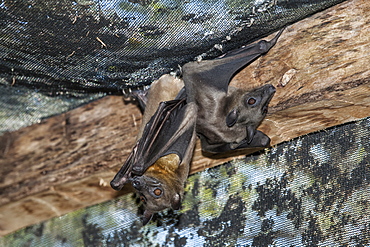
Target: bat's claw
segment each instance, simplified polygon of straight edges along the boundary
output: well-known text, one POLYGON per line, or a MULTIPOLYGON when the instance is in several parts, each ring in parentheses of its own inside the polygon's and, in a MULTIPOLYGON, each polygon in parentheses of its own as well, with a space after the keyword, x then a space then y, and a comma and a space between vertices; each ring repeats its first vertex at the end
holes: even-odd
POLYGON ((110 183, 111 187, 115 190, 118 191, 122 189, 124 185, 125 184, 122 184, 116 181, 112 180, 110 183))

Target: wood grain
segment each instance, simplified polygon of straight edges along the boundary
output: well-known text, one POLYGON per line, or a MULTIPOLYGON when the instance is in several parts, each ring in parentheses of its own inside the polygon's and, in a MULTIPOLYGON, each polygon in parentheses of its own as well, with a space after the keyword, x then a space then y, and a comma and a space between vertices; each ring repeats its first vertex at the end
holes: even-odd
MULTIPOLYGON (((109 182, 127 157, 135 141, 142 115, 134 104, 125 104, 120 97, 109 96, 79 108, 14 132, 3 134, 0 139, 0 234, 4 235, 22 227, 84 207, 115 198, 132 189, 128 187, 122 192, 115 192, 109 187, 109 182)), ((370 116, 370 24, 370 3, 365 0, 351 0, 343 3, 290 26, 285 30, 276 46, 267 54, 236 75, 232 82, 234 86, 250 88, 269 83, 277 86, 277 91, 270 105, 269 114, 259 128, 271 137, 273 145, 319 130, 370 116)), ((226 157, 205 157, 201 152, 198 142, 190 171, 195 172, 223 163, 247 152, 230 155, 226 157)))

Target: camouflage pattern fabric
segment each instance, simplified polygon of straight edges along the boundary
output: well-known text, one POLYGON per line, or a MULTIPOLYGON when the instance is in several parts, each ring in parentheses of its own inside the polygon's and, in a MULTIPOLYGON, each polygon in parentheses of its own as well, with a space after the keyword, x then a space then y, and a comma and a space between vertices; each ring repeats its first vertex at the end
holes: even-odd
POLYGON ((370 240, 370 164, 370 118, 338 126, 302 137, 276 146, 261 153, 234 160, 219 166, 191 175, 188 180, 182 209, 175 212, 171 210, 158 214, 153 222, 142 228, 137 205, 141 202, 134 196, 129 194, 108 202, 77 211, 27 228, 6 236, 0 240, 1 246, 370 246, 370 240))

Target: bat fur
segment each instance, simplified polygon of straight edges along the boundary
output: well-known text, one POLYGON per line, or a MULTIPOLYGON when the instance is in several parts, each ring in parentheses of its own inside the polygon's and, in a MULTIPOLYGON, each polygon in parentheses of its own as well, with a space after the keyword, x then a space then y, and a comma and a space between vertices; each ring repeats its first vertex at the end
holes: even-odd
POLYGON ((174 79, 168 76, 162 76, 161 79, 153 83, 148 93, 148 99, 146 105, 142 102, 145 107, 142 126, 139 131, 137 143, 134 148, 128 159, 111 182, 112 189, 120 190, 125 184, 130 182, 137 191, 141 199, 145 205, 145 209, 142 220, 144 225, 149 222, 153 214, 166 208, 179 209, 184 191, 184 185, 189 173, 189 168, 196 140, 195 125, 197 109, 195 103, 186 103, 184 99, 174 99, 183 86, 182 80, 174 79))
POLYGON ((208 60, 197 62, 189 62, 182 67, 182 79, 176 78, 166 74, 153 83, 148 93, 141 93, 139 98, 141 106, 145 107, 142 125, 139 132, 137 142, 127 160, 111 182, 112 188, 119 190, 127 183, 131 183, 137 191, 145 205, 145 210, 143 216, 143 224, 149 222, 153 214, 166 208, 179 209, 184 191, 184 185, 189 173, 189 168, 197 134, 201 140, 202 149, 207 152, 215 153, 226 152, 233 150, 254 147, 269 147, 270 140, 268 136, 256 129, 266 115, 268 105, 275 92, 275 88, 268 84, 253 90, 244 90, 228 86, 229 82, 236 72, 267 52, 275 44, 283 29, 272 40, 259 42, 231 52, 213 60, 208 60))

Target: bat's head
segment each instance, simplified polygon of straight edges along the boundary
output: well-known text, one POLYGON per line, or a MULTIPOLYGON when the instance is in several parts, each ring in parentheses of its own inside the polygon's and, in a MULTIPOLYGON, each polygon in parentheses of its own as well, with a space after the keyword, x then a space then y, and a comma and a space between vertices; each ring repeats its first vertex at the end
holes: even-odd
POLYGON ((268 84, 256 89, 249 91, 244 91, 238 89, 230 93, 229 102, 230 108, 226 114, 226 119, 225 119, 227 127, 231 129, 246 129, 246 139, 249 144, 252 140, 256 132, 256 129, 266 115, 268 110, 268 105, 274 94, 276 90, 274 86, 268 84))
POLYGON ((151 218, 153 213, 161 211, 167 208, 171 208, 176 210, 180 208, 184 190, 184 183, 188 173, 184 175, 181 170, 183 166, 179 166, 179 156, 175 154, 169 154, 157 160, 157 162, 148 168, 142 176, 136 176, 131 179, 132 184, 140 196, 141 201, 145 204, 145 211, 143 217, 143 224, 145 225, 151 218))
POLYGON ((183 193, 183 189, 180 191, 176 191, 175 185, 168 184, 155 178, 149 177, 144 175, 132 178, 132 183, 133 187, 137 190, 141 200, 144 204, 145 210, 143 217, 143 222, 144 226, 151 218, 153 213, 161 211, 167 208, 171 208, 176 210, 180 208, 181 204, 181 198, 183 193))

